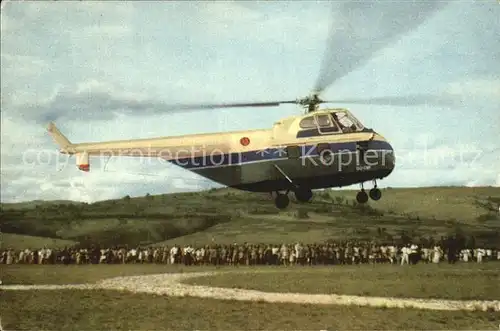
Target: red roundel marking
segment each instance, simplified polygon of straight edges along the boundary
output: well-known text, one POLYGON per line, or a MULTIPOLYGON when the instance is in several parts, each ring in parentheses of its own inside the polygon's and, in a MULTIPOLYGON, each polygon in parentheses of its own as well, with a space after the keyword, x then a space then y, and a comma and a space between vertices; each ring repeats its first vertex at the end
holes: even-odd
POLYGON ((240 141, 241 145, 246 146, 248 146, 250 143, 250 139, 248 137, 244 137, 240 139, 240 141))

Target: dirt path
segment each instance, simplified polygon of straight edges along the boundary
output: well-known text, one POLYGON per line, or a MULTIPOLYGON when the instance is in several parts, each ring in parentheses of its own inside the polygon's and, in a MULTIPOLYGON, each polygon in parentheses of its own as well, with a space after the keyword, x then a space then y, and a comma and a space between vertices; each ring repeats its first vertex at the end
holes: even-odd
POLYGON ((217 288, 206 286, 197 286, 180 283, 185 279, 193 277, 208 276, 216 274, 216 272, 165 274, 124 277, 113 278, 101 281, 95 284, 67 285, 12 285, 0 286, 0 290, 36 290, 81 289, 104 289, 130 291, 136 293, 148 293, 160 295, 201 297, 225 300, 253 301, 310 304, 356 305, 360 306, 410 308, 434 310, 483 310, 500 311, 500 301, 471 301, 428 299, 412 299, 381 297, 368 297, 345 295, 333 295, 286 293, 273 293, 251 290, 224 288, 217 288))

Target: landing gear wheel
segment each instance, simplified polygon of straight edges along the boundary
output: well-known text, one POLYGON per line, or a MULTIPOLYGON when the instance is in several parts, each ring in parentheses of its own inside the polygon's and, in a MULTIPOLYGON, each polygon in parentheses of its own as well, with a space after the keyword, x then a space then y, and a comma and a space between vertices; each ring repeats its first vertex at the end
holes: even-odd
POLYGON ((278 209, 283 209, 287 208, 290 202, 288 195, 284 194, 278 194, 275 199, 275 204, 278 209))
POLYGON ((356 198, 356 199, 358 203, 363 204, 367 202, 368 200, 368 194, 363 190, 357 193, 356 198))
POLYGON ((310 202, 311 198, 312 200, 313 195, 312 191, 309 189, 299 188, 294 192, 296 199, 300 202, 310 202))
POLYGON ((382 195, 381 190, 377 188, 374 188, 369 191, 369 195, 372 200, 377 201, 381 199, 382 195))

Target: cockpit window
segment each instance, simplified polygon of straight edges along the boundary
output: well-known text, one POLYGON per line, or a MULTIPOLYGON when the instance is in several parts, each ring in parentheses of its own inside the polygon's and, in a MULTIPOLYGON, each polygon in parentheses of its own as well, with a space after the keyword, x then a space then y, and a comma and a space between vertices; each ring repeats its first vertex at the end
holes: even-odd
POLYGON ((309 117, 305 117, 307 118, 302 119, 299 125, 301 128, 306 129, 316 128, 317 127, 316 122, 313 115, 309 117))
POLYGON ((346 112, 342 111, 334 111, 336 112, 332 112, 332 116, 334 119, 340 126, 343 132, 348 132, 359 131, 363 129, 363 126, 356 119, 351 116, 346 112))
POLYGON ((301 120, 299 125, 301 129, 319 129, 319 132, 323 134, 341 133, 354 132, 363 130, 363 126, 359 122, 359 121, 347 112, 340 110, 338 111, 333 111, 330 113, 324 113, 306 117, 301 120))
POLYGON ((345 127, 352 127, 354 124, 354 122, 348 117, 346 113, 337 113, 337 118, 340 124, 345 127))

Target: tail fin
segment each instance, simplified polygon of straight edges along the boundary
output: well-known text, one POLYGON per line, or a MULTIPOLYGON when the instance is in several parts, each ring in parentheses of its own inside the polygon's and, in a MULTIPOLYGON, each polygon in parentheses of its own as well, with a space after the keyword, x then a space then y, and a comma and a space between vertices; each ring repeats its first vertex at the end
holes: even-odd
POLYGON ((56 143, 60 146, 62 154, 63 153, 65 153, 72 154, 73 150, 73 144, 61 133, 53 122, 51 122, 48 127, 48 131, 56 143))

